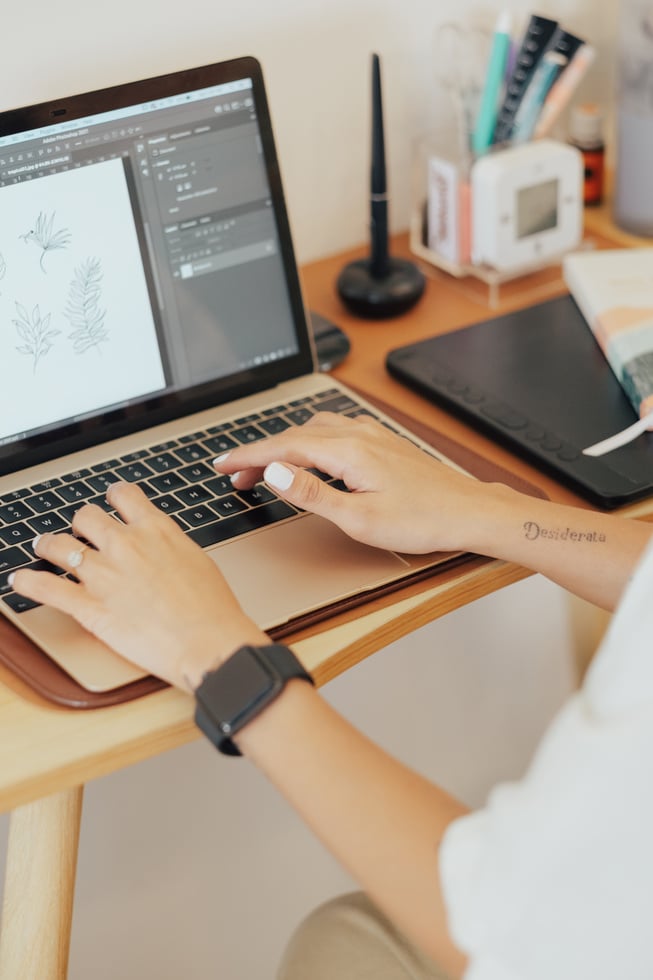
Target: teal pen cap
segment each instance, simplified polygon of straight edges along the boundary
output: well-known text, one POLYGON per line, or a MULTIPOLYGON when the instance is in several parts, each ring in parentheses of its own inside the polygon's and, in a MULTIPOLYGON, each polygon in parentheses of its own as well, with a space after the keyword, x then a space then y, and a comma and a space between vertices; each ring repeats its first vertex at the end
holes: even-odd
POLYGON ((522 143, 528 141, 534 134, 546 98, 554 83, 568 63, 568 58, 559 52, 549 51, 544 54, 528 87, 515 117, 512 139, 513 143, 522 143))
POLYGON ((511 24, 511 14, 505 11, 500 14, 495 27, 477 119, 472 138, 472 149, 476 155, 482 155, 491 146, 499 108, 499 100, 505 79, 505 71, 511 44, 510 30, 511 24))

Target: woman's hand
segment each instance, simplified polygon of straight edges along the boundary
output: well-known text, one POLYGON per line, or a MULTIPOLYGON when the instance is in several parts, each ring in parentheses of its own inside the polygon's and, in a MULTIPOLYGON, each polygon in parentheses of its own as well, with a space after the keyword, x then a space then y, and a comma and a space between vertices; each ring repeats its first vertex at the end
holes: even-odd
POLYGON ((74 574, 78 583, 52 573, 23 569, 16 572, 12 583, 17 592, 71 615, 87 630, 127 659, 177 686, 194 689, 207 669, 213 668, 243 643, 263 644, 270 641, 244 613, 214 562, 169 518, 156 509, 137 486, 120 482, 110 487, 106 497, 119 514, 124 525, 91 503, 74 514, 73 535, 62 533, 44 534, 35 541, 35 554, 74 574))
POLYGON ((443 464, 375 420, 364 416, 353 419, 329 413, 318 413, 302 426, 233 450, 219 457, 214 464, 222 473, 230 474, 237 489, 249 488, 262 478, 289 502, 332 521, 353 538, 374 546, 410 553, 426 553, 437 550, 456 550, 465 548, 473 521, 478 518, 483 494, 488 497, 490 488, 443 464), (311 467, 343 481, 352 493, 347 493, 330 486, 310 471, 311 467))

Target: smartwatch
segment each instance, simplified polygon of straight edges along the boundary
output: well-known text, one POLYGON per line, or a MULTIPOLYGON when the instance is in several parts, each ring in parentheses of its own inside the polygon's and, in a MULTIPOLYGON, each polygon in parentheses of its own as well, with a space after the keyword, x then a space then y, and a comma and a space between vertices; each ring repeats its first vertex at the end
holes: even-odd
POLYGON ((289 648, 279 644, 271 644, 263 646, 244 646, 238 649, 216 669, 205 674, 195 693, 196 700, 195 723, 221 753, 238 757, 242 754, 231 738, 258 715, 269 704, 278 697, 289 680, 296 678, 315 684, 312 678, 289 648))

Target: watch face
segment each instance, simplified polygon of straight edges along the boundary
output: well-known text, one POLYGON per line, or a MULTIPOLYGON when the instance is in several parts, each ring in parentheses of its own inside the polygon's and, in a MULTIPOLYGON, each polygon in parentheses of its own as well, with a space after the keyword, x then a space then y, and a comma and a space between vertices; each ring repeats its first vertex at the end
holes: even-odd
POLYGON ((255 648, 247 647, 241 649, 221 665, 218 672, 208 676, 207 689, 202 691, 202 699, 206 704, 211 714, 221 726, 226 723, 229 727, 225 731, 237 731, 241 719, 247 719, 250 715, 257 714, 256 710, 275 698, 282 686, 282 679, 273 674, 270 667, 263 659, 255 648))

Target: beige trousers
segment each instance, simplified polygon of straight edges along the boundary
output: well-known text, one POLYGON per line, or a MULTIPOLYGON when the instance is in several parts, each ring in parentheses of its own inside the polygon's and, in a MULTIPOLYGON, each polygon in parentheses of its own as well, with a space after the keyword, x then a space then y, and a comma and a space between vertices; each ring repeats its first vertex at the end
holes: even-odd
POLYGON ((277 980, 446 980, 446 976, 435 963, 419 951, 370 901, 363 893, 357 892, 334 899, 319 907, 304 920, 291 938, 277 975, 277 980))

